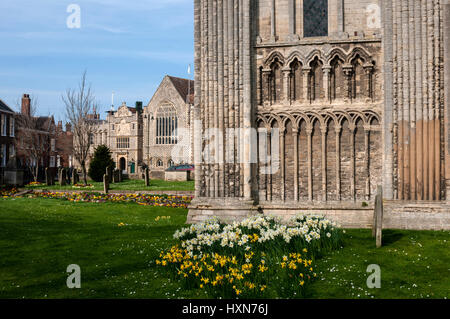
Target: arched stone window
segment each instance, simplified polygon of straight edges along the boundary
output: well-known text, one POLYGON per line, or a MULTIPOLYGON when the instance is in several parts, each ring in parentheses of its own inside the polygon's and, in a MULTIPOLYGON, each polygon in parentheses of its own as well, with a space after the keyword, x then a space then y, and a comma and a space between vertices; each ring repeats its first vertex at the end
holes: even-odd
POLYGON ((174 166, 174 164, 173 160, 170 159, 168 162, 168 167, 170 167, 174 166))
POLYGON ((352 61, 353 71, 351 79, 351 93, 352 99, 360 98, 364 96, 364 92, 367 92, 366 84, 366 80, 365 82, 366 77, 363 66, 365 62, 358 54, 352 61))
POLYGON ((324 98, 323 75, 323 64, 319 59, 317 56, 310 64, 311 68, 309 83, 310 91, 310 101, 316 101, 320 99, 324 98))
POLYGON ((303 0, 303 29, 304 37, 315 37, 328 36, 328 0, 303 0))
POLYGON ((337 99, 341 99, 345 97, 345 93, 344 86, 345 80, 343 74, 343 69, 342 67, 344 62, 337 56, 332 59, 330 63, 331 68, 330 77, 330 97, 332 101, 337 99))
POLYGON ((178 144, 178 136, 176 135, 178 126, 178 119, 177 115, 176 110, 171 104, 167 103, 160 106, 156 114, 156 144, 160 145, 167 144, 178 144))
POLYGON ((281 101, 282 99, 282 94, 283 82, 282 78, 281 69, 282 66, 277 57, 271 65, 271 73, 270 90, 272 103, 276 103, 281 101))
POLYGON ((302 70, 302 66, 298 59, 296 59, 290 64, 291 70, 291 84, 290 86, 291 90, 290 95, 291 93, 291 100, 294 101, 298 101, 302 100, 303 90, 302 91, 303 83, 302 70))
POLYGON ((163 167, 163 163, 162 160, 159 159, 156 164, 156 167, 163 167))

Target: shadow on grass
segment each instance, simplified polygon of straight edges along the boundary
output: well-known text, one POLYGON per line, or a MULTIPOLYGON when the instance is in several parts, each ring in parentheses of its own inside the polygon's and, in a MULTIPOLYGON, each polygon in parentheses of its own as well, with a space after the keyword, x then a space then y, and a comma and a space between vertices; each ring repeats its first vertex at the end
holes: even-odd
POLYGON ((382 236, 382 240, 383 246, 388 246, 398 241, 405 236, 400 232, 396 230, 388 229, 385 230, 383 230, 382 236))

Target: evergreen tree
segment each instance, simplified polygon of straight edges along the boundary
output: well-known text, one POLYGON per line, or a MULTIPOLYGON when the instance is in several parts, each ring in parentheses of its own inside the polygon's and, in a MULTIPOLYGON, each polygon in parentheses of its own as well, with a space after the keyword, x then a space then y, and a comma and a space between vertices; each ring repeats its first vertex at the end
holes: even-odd
POLYGON ((90 164, 88 174, 94 181, 99 182, 103 181, 103 176, 105 173, 108 166, 115 170, 115 164, 111 156, 111 153, 109 149, 106 145, 100 145, 95 149, 93 158, 90 164))

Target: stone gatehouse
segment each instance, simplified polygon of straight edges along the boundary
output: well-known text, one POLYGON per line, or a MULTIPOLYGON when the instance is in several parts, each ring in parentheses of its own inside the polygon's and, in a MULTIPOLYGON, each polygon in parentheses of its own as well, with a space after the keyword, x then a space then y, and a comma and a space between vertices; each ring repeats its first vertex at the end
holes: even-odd
POLYGON ((188 221, 200 221, 213 214, 228 220, 256 212, 290 214, 298 211, 313 212, 326 212, 349 226, 366 226, 370 224, 374 197, 378 185, 382 185, 388 213, 387 220, 392 227, 419 227, 399 208, 422 201, 412 211, 421 214, 431 212, 439 225, 423 223, 425 228, 450 228, 449 207, 450 193, 449 60, 450 4, 443 0, 418 1, 350 0, 195 0, 195 119, 200 121, 195 130, 196 198, 191 207, 188 221), (211 128, 219 132, 214 139, 208 139, 207 133, 211 128), (237 133, 229 128, 241 128, 237 133))

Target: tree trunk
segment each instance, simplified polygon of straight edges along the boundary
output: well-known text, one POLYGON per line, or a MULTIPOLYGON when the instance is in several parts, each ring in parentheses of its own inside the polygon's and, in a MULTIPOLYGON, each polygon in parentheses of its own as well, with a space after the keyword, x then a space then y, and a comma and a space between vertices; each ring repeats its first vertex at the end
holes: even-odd
POLYGON ((85 163, 82 164, 83 178, 84 182, 84 186, 87 186, 87 174, 86 170, 85 163))

